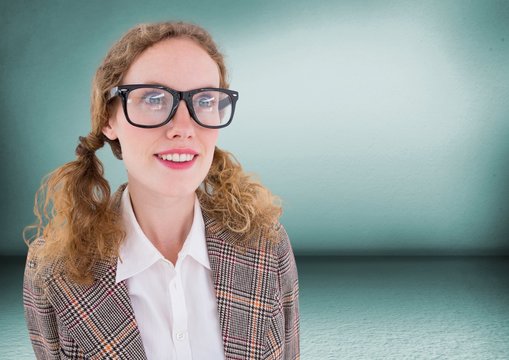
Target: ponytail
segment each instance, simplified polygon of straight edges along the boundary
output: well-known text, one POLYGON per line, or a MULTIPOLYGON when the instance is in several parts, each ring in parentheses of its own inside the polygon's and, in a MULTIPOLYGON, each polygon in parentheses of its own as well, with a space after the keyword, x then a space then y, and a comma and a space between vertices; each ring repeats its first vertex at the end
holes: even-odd
MULTIPOLYGON (((35 225, 25 228, 24 234, 31 228, 35 228, 37 232, 34 238, 43 238, 44 246, 38 249, 37 255, 40 263, 49 264, 56 260, 63 262, 63 267, 72 279, 79 282, 86 283, 92 281, 91 269, 97 261, 105 259, 118 253, 118 246, 124 235, 123 231, 118 222, 118 213, 110 204, 111 191, 108 183, 104 176, 104 170, 101 162, 95 154, 96 150, 104 146, 105 138, 103 134, 98 135, 91 133, 86 137, 79 137, 79 144, 76 149, 77 159, 58 168, 47 176, 36 194, 34 212, 38 221, 35 225)), ((30 241, 25 238, 26 243, 30 245, 30 241)))

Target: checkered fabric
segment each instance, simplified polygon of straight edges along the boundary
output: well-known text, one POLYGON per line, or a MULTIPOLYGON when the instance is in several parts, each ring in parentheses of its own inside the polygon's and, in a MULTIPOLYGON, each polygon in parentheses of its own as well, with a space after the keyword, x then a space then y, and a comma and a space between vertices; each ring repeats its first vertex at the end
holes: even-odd
MULTIPOLYGON (((217 300, 220 325, 226 359, 299 359, 299 292, 297 270, 294 255, 286 232, 281 225, 278 231, 279 243, 271 245, 263 235, 256 239, 257 246, 251 246, 241 251, 232 245, 241 235, 226 230, 203 210, 207 246, 217 300)), ((115 284, 117 259, 107 262, 98 263, 93 270, 95 281, 91 286, 85 286, 74 283, 63 273, 61 265, 57 263, 36 275, 37 263, 37 249, 45 243, 40 239, 30 245, 26 263, 23 288, 24 311, 30 337, 37 359, 146 359, 145 353, 125 281, 115 284)), ((114 197, 118 202, 126 183, 118 189, 114 197)))

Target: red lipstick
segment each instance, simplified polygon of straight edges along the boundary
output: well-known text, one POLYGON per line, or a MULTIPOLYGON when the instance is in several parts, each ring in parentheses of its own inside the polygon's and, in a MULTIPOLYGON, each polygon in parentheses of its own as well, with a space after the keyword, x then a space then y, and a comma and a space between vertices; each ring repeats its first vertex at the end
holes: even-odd
POLYGON ((171 149, 162 151, 157 153, 156 155, 173 154, 189 154, 196 155, 199 153, 194 150, 187 148, 174 148, 176 149, 171 149))

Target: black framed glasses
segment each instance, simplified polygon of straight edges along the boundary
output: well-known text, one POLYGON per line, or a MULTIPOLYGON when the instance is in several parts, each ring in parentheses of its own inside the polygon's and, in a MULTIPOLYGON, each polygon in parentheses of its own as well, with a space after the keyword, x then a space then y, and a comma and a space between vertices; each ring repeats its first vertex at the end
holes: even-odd
POLYGON ((178 91, 161 85, 147 84, 132 84, 130 85, 120 85, 110 90, 108 101, 117 96, 121 96, 123 110, 127 120, 133 126, 144 128, 154 128, 162 126, 169 122, 175 114, 181 100, 184 100, 190 115, 196 123, 206 128, 216 129, 228 126, 233 118, 236 102, 239 96, 237 91, 220 88, 201 88, 188 91, 178 91))

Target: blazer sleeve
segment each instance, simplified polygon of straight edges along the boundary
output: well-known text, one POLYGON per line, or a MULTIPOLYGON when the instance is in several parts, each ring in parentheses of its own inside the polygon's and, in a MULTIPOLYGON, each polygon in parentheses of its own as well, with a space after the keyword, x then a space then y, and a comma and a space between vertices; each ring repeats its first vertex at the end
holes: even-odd
POLYGON ((287 234, 282 224, 279 230, 280 239, 278 249, 278 260, 279 264, 278 273, 281 300, 283 309, 284 321, 284 344, 283 359, 300 359, 300 328, 299 305, 299 288, 298 275, 296 263, 292 248, 287 234))
POLYGON ((55 312, 52 306, 45 295, 42 277, 37 271, 37 250, 44 241, 38 239, 31 244, 28 252, 24 275, 23 286, 23 297, 24 313, 32 346, 37 359, 60 359, 59 349, 60 348, 57 322, 55 312))

